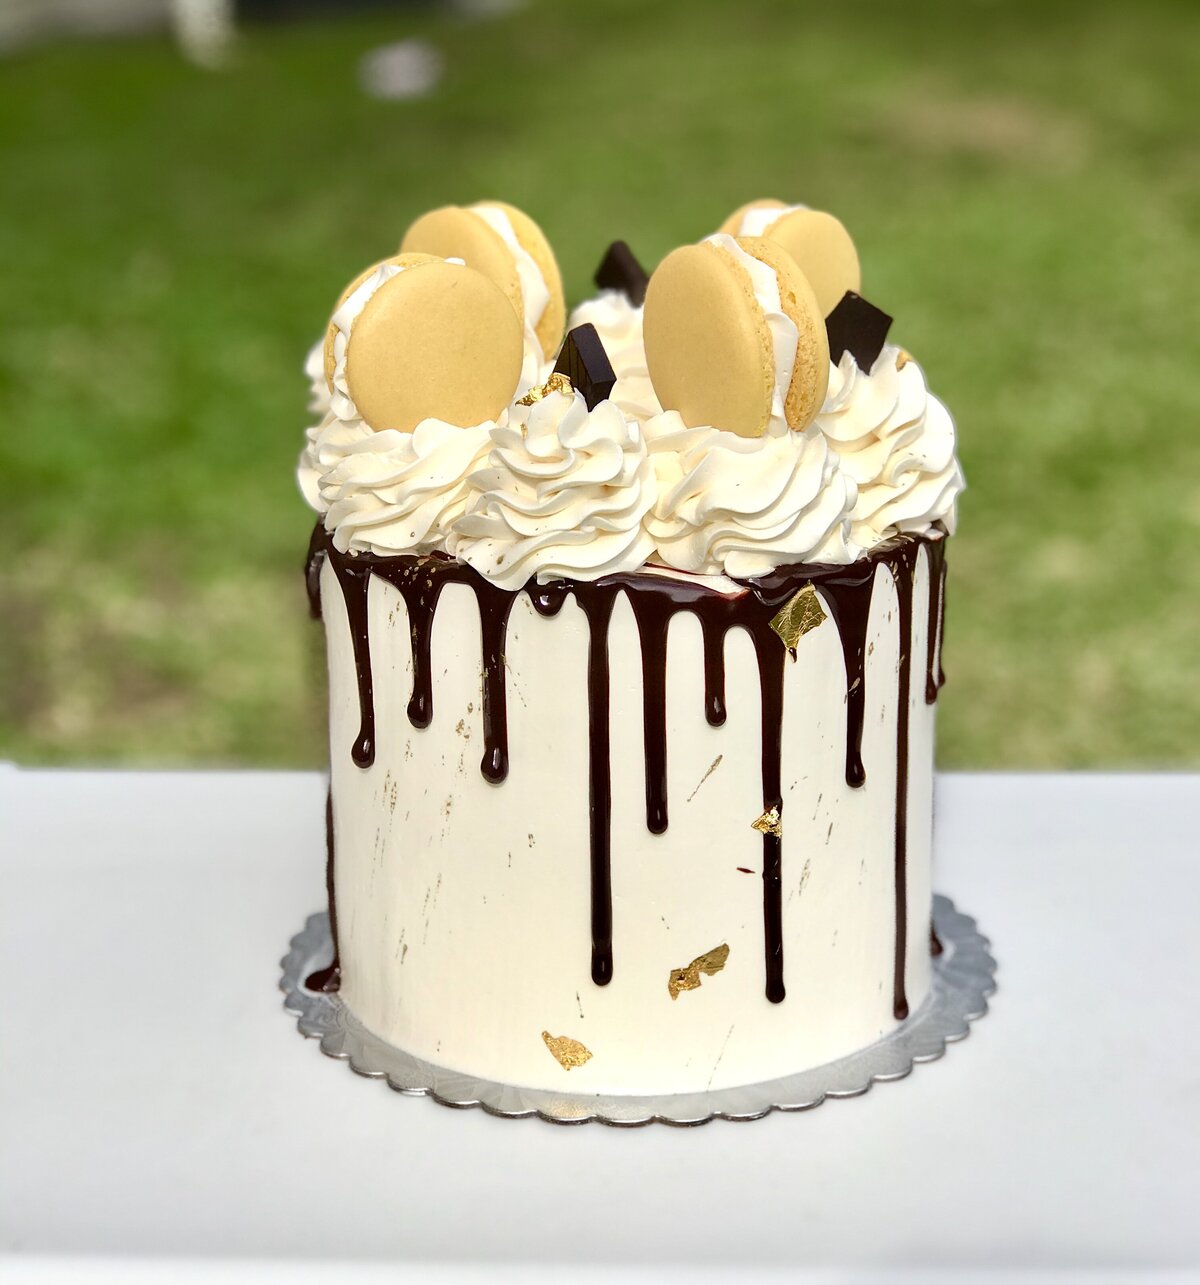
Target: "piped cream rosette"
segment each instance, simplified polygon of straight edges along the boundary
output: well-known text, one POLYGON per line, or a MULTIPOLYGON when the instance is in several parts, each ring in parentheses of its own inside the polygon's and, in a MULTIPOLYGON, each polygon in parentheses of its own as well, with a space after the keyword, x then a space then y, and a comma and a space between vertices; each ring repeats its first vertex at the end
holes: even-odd
POLYGON ((654 547, 643 523, 655 500, 656 482, 642 427, 606 398, 590 409, 582 393, 561 382, 530 403, 515 405, 505 426, 496 426, 486 464, 470 478, 474 494, 465 515, 456 522, 451 542, 452 551, 492 583, 514 591, 532 579, 541 582, 561 577, 589 582, 609 573, 637 570, 649 559, 654 547))
POLYGON ((852 516, 852 539, 866 551, 899 533, 926 533, 938 522, 953 534, 956 523, 956 502, 966 483, 956 455, 956 434, 953 420, 944 404, 929 391, 922 368, 898 346, 886 345, 868 372, 860 369, 848 351, 832 371, 826 400, 814 423, 840 457, 843 470, 856 483, 857 497, 852 516))

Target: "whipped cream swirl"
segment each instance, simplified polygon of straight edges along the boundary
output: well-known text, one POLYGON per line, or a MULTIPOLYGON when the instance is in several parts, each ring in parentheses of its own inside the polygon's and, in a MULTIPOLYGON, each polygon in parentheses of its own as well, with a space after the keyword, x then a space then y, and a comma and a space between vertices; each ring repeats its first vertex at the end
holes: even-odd
POLYGON ((668 411, 646 423, 646 433, 658 487, 657 502, 645 521, 660 560, 673 568, 699 574, 724 573, 736 579, 761 575, 780 565, 797 562, 847 564, 862 552, 850 540, 850 516, 857 498, 856 485, 819 431, 770 431, 760 438, 746 438, 710 427, 687 428, 676 411, 668 411))
POLYGON ((646 361, 643 333, 643 309, 632 304, 622 291, 607 290, 579 305, 570 315, 568 330, 587 324, 595 327, 617 378, 609 399, 615 403, 627 417, 640 423, 663 411, 651 381, 646 361))
POLYGON ((857 485, 858 496, 852 516, 852 539, 866 551, 899 533, 926 533, 939 521, 952 533, 956 523, 956 501, 966 482, 955 454, 955 428, 947 409, 928 389, 921 367, 894 345, 886 345, 869 372, 859 369, 850 353, 844 353, 838 366, 832 368, 826 400, 814 423, 841 457, 843 470, 857 485))
POLYGON ((360 419, 342 420, 332 413, 310 435, 298 469, 300 488, 311 507, 321 514, 338 550, 386 555, 448 551, 446 535, 466 509, 470 493, 468 477, 485 461, 490 444, 490 424, 463 428, 434 419, 423 420, 411 433, 389 430, 375 432, 360 419))
POLYGON ((456 521, 449 548, 496 586, 515 591, 532 579, 542 582, 562 576, 589 582, 609 573, 636 570, 647 560, 654 546, 642 523, 655 500, 654 472, 649 461, 641 426, 625 417, 611 401, 601 402, 590 412, 581 394, 552 392, 529 407, 514 406, 507 425, 493 427, 487 465, 470 478, 475 494, 465 515, 456 521))

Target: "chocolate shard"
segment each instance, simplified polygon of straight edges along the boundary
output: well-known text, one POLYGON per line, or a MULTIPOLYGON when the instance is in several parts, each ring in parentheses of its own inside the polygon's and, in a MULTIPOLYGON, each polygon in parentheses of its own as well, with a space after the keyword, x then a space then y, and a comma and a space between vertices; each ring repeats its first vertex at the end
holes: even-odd
POLYGON ((641 307, 645 297, 649 276, 625 241, 614 241, 608 248, 594 276, 595 285, 602 290, 615 290, 623 293, 634 307, 641 307))
POLYGON ((589 410, 593 410, 602 401, 610 396, 616 381, 615 373, 595 326, 589 323, 573 329, 567 334, 553 371, 565 375, 574 389, 583 396, 589 410))
POLYGON ((885 343, 893 318, 854 292, 848 290, 826 319, 831 361, 837 364, 844 352, 849 351, 860 369, 868 372, 880 354, 885 343))

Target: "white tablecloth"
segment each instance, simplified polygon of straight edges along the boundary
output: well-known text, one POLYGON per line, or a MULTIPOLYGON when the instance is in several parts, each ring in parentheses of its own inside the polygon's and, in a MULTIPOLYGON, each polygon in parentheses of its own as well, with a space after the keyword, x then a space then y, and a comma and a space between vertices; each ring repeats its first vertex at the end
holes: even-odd
POLYGON ((969 1039, 904 1081, 807 1113, 689 1130, 572 1128, 451 1111, 356 1077, 299 1036, 275 986, 288 939, 323 902, 323 781, 315 774, 222 773, 157 774, 27 771, 0 765, 0 959, 6 984, 0 1021, 0 1280, 229 1278, 255 1266, 258 1280, 346 1280, 442 1276, 485 1279, 717 1278, 740 1268, 809 1279, 870 1280, 885 1272, 963 1281, 982 1271, 1029 1269, 1124 1280, 1149 1268, 1200 1269, 1200 776, 954 775, 939 778, 936 887, 978 918, 1000 961, 1000 991, 969 1039))

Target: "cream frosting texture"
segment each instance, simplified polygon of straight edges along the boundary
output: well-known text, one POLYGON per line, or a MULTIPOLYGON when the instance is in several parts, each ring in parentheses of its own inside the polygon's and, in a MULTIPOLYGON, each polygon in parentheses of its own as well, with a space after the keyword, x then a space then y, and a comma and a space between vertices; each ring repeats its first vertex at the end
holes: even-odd
POLYGON ((811 428, 803 432, 776 431, 752 440, 711 427, 687 428, 676 411, 667 411, 647 423, 646 432, 658 487, 657 501, 646 522, 660 560, 677 569, 700 574, 724 573, 736 578, 765 574, 776 566, 796 562, 849 564, 862 552, 850 540, 851 517, 858 490, 821 433, 811 428))
POLYGON ((870 371, 862 371, 848 352, 831 371, 828 394, 815 422, 840 457, 842 470, 858 487, 850 534, 865 552, 897 533, 926 533, 938 521, 952 533, 956 524, 956 501, 966 482, 956 456, 955 427, 947 409, 928 389, 922 368, 896 346, 886 345, 870 371))
POLYGON ((342 420, 332 413, 311 433, 299 470, 300 487, 310 505, 324 514, 325 525, 339 550, 383 555, 448 551, 448 533, 465 510, 470 496, 468 477, 485 459, 490 443, 489 425, 463 428, 434 419, 423 420, 410 434, 391 429, 376 433, 360 419, 342 420))
POLYGON ((590 581, 612 572, 633 570, 645 563, 654 546, 642 522, 655 500, 655 477, 640 424, 627 419, 611 401, 602 401, 590 412, 581 394, 552 392, 529 407, 515 406, 507 425, 493 427, 487 464, 470 478, 475 493, 465 514, 455 523, 450 549, 494 584, 514 591, 531 579, 543 581, 561 576, 590 581))

